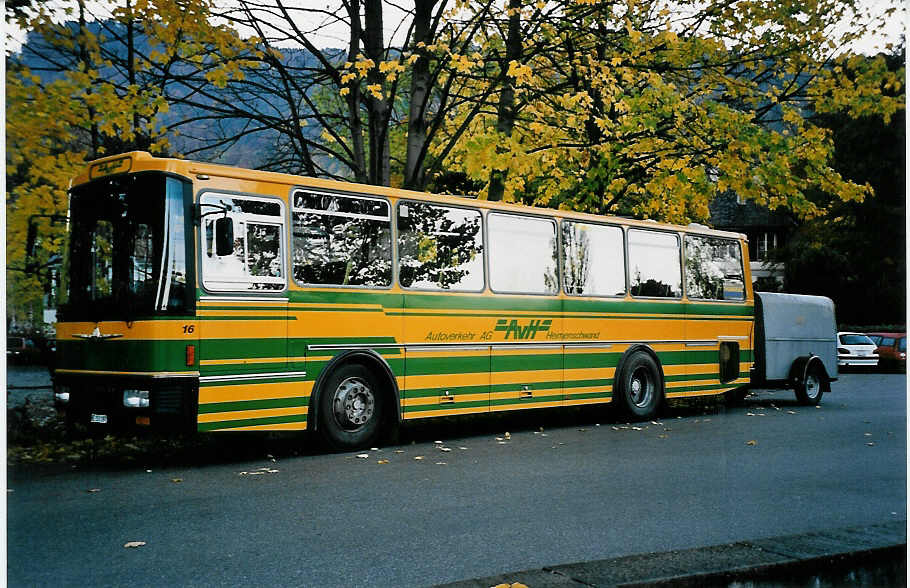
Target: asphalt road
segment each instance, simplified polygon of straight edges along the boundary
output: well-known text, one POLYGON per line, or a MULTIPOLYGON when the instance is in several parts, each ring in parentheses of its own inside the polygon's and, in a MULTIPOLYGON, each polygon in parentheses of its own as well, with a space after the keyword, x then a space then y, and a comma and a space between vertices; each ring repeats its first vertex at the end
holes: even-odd
POLYGON ((730 409, 717 402, 675 404, 658 421, 634 424, 611 422, 602 412, 545 413, 495 420, 448 422, 438 429, 425 425, 402 434, 402 444, 357 454, 317 454, 157 468, 110 466, 71 470, 14 467, 8 470, 8 585, 163 586, 167 585, 423 586, 544 566, 748 540, 906 519, 906 376, 893 374, 845 374, 819 408, 796 406, 792 392, 764 392, 730 409), (132 540, 146 543, 138 548, 123 547, 132 540))

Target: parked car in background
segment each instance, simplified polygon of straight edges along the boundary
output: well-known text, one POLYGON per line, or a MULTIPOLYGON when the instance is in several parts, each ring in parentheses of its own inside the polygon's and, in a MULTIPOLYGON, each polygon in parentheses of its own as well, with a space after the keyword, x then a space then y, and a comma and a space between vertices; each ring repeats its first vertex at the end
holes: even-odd
POLYGON ((877 366, 880 357, 875 352, 877 345, 866 334, 851 332, 838 332, 838 345, 837 349, 838 357, 838 365, 842 367, 854 366, 871 367, 877 366))
POLYGON ((7 363, 16 364, 23 364, 36 363, 40 361, 42 357, 42 352, 33 339, 22 336, 9 336, 7 339, 7 350, 6 348, 7 363))
POLYGON ((877 345, 876 353, 879 355, 879 365, 884 368, 906 370, 906 333, 886 332, 875 332, 873 333, 868 333, 869 338, 877 345))

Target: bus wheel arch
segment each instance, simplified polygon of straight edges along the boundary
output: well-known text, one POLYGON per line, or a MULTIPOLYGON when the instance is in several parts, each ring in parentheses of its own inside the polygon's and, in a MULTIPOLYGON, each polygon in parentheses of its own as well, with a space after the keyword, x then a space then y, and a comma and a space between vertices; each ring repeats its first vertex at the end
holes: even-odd
POLYGON ((321 372, 315 383, 309 404, 308 417, 309 428, 317 432, 322 440, 334 449, 347 450, 362 448, 373 444, 390 426, 396 426, 401 423, 400 395, 394 375, 389 365, 380 355, 371 350, 353 350, 335 356, 321 372))
POLYGON ((831 379, 819 357, 814 355, 798 357, 792 365, 790 371, 790 380, 792 384, 798 401, 802 404, 811 406, 819 404, 824 393, 831 390, 831 379))
POLYGON ((612 404, 624 415, 637 420, 646 420, 655 416, 665 399, 664 387, 665 379, 662 365, 656 352, 647 345, 633 345, 624 352, 618 364, 614 375, 612 404))

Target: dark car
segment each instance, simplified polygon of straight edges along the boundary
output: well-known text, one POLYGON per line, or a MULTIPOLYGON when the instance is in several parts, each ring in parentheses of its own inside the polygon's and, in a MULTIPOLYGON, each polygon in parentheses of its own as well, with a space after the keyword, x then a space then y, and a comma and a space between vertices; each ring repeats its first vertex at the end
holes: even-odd
POLYGON ((884 368, 897 369, 904 371, 906 370, 906 333, 886 332, 876 332, 872 333, 868 333, 869 338, 873 340, 878 346, 876 350, 880 359, 880 366, 884 368))
POLYGON ((7 362, 15 364, 24 364, 41 362, 42 357, 42 350, 38 347, 33 339, 21 336, 9 336, 7 339, 7 362))

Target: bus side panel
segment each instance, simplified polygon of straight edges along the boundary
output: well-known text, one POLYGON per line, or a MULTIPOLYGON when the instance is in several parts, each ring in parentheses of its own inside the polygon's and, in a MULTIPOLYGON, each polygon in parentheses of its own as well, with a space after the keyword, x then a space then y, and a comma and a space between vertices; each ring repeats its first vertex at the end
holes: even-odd
POLYGON ((288 312, 286 299, 251 298, 247 300, 224 297, 210 296, 198 302, 200 384, 197 431, 302 429, 306 427, 307 406, 312 384, 304 380, 306 374, 289 369, 287 353, 288 312))
POLYGON ((484 413, 490 411, 490 352, 489 339, 483 334, 491 332, 490 319, 483 309, 485 297, 473 294, 407 292, 404 296, 403 322, 404 340, 408 344, 406 353, 405 382, 402 394, 403 418, 410 419, 463 414, 484 413))
POLYGON ((404 350, 401 337, 402 320, 401 316, 402 294, 391 291, 339 289, 294 289, 289 292, 288 348, 291 355, 291 366, 306 366, 307 404, 310 394, 318 392, 313 388, 326 368, 336 356, 355 350, 364 350, 378 355, 388 366, 401 390, 404 378, 404 350))
POLYGON ((749 383, 749 373, 752 358, 751 337, 753 308, 751 304, 737 303, 719 303, 692 301, 686 304, 686 347, 685 352, 687 369, 684 377, 669 390, 668 397, 680 397, 722 393, 749 383), (735 345, 739 353, 738 375, 733 381, 722 382, 720 374, 720 348, 722 343, 726 345, 735 345))

